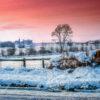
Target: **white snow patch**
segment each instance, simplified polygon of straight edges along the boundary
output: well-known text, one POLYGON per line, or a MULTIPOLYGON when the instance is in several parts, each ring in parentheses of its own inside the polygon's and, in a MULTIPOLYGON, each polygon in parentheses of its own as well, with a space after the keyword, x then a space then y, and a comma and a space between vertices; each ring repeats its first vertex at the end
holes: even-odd
POLYGON ((100 88, 100 66, 99 66, 95 68, 89 67, 76 68, 72 73, 67 72, 72 69, 60 70, 55 68, 52 70, 44 69, 40 68, 42 69, 36 69, 20 68, 15 68, 17 69, 11 68, 0 68, 0 84, 1 86, 5 85, 10 86, 13 84, 16 86, 23 85, 31 86, 35 88, 36 89, 41 89, 48 90, 57 91, 62 89, 62 87, 66 90, 68 90, 74 88, 74 89, 77 88, 89 88, 90 86, 93 87, 100 88))

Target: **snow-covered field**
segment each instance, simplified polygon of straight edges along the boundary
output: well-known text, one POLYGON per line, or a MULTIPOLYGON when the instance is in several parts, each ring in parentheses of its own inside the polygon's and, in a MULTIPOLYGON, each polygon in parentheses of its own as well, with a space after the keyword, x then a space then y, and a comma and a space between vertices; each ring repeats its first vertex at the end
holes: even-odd
POLYGON ((33 89, 42 90, 55 91, 66 90, 70 90, 74 91, 78 89, 89 90, 95 90, 95 89, 99 90, 100 88, 100 66, 96 66, 98 67, 84 67, 73 69, 60 70, 55 68, 51 70, 47 69, 43 69, 43 68, 38 69, 32 68, 34 69, 24 68, 0 68, 0 87, 6 86, 9 87, 9 86, 16 87, 20 87, 27 86, 35 88, 33 89))
MULTIPOLYGON (((60 54, 57 54, 53 55, 39 55, 25 56, 19 56, 5 57, 0 57, 0 59, 5 60, 5 59, 14 60, 12 59, 17 60, 19 60, 17 59, 22 60, 23 58, 28 59, 43 59, 41 58, 45 59, 46 58, 47 59, 47 58, 52 59, 56 57, 57 58, 59 58, 60 54)), ((15 67, 20 68, 22 65, 23 67, 23 62, 21 61, 5 61, 7 62, 2 61, 1 63, 0 61, 0 66, 5 67, 10 67, 17 68, 15 67)), ((31 60, 29 61, 30 60, 26 61, 26 64, 27 68, 42 68, 42 61, 36 60, 31 60)), ((45 65, 47 65, 49 61, 50 60, 47 60, 46 62, 45 60, 45 65)))
MULTIPOLYGON (((50 62, 46 61, 46 68, 47 66, 47 65, 51 63, 56 66, 57 64, 58 66, 58 62, 62 57, 61 56, 63 55, 60 54, 55 54, 51 55, 39 55, 25 56, 19 56, 5 57, 0 57, 0 59, 5 60, 5 59, 14 60, 12 59, 16 60, 20 59, 18 60, 22 59, 21 60, 24 58, 29 60, 30 59, 36 59, 49 58, 50 60, 50 62)), ((85 52, 69 52, 67 56, 71 57, 75 57, 76 58, 81 62, 88 62, 86 61, 91 62, 91 60, 93 56, 94 54, 95 56, 96 51, 94 50, 92 51, 90 51, 88 57, 85 52)), ((23 62, 21 61, 17 61, 19 62, 13 61, 14 62, 10 61, 6 61, 6 63, 2 61, 1 63, 0 61, 1 66, 6 67, 10 67, 8 66, 13 67, 19 67, 23 66, 23 62)), ((34 68, 41 68, 42 66, 42 65, 41 61, 26 61, 26 65, 29 69, 29 67, 34 68)))
POLYGON ((30 59, 34 58, 32 59, 37 58, 41 58, 39 59, 44 58, 52 58, 56 56, 59 56, 61 54, 56 54, 48 55, 50 54, 46 55, 48 54, 44 55, 46 54, 42 55, 30 55, 26 56, 28 55, 24 56, 3 56, 5 57, 0 56, 0 59, 8 59, 6 58, 13 59, 20 59, 25 58, 30 59))
MULTIPOLYGON (((50 70, 50 69, 39 67, 37 67, 41 65, 38 63, 37 62, 38 66, 36 65, 33 67, 25 67, 27 68, 19 67, 12 67, 13 65, 11 66, 7 63, 7 64, 6 68, 5 66, 1 67, 0 70, 0 87, 32 87, 34 89, 40 90, 57 91, 65 90, 69 91, 76 91, 80 90, 84 91, 86 90, 91 91, 95 90, 100 91, 100 65, 78 67, 74 69, 68 68, 64 70, 57 69, 56 67, 50 70), (11 67, 7 67, 8 66, 10 66, 11 67)), ((71 57, 76 57, 80 62, 91 61, 91 59, 95 53, 95 51, 92 51, 88 56, 83 52, 78 52, 76 53, 70 52, 68 56, 71 57)), ((56 66, 57 61, 60 59, 61 59, 61 55, 48 55, 44 56, 36 56, 32 58, 51 58, 50 62, 51 62, 56 66)), ((23 58, 16 57, 16 59, 21 59, 23 58)), ((12 57, 8 59, 13 59, 12 57)), ((3 58, 1 59, 5 59, 7 58, 3 58)), ((31 58, 33 57, 28 57, 31 58)))

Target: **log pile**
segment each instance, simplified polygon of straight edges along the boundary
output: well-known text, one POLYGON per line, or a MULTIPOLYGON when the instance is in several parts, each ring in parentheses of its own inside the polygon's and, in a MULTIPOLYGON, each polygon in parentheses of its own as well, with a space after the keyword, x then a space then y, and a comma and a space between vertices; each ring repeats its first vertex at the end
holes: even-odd
POLYGON ((93 61, 97 63, 98 64, 100 64, 100 50, 98 50, 97 49, 96 54, 93 59, 93 61))
MULTIPOLYGON (((70 58, 69 58, 65 57, 67 58, 63 58, 58 62, 59 64, 59 66, 56 66, 58 69, 63 69, 70 68, 74 68, 84 66, 90 65, 90 63, 88 62, 81 62, 77 60, 77 59, 72 57, 70 58)), ((48 68, 51 69, 55 67, 55 66, 54 67, 52 63, 51 62, 48 68)))
MULTIPOLYGON (((77 57, 60 57, 62 58, 57 61, 52 61, 48 67, 50 69, 55 68, 53 67, 57 67, 59 69, 74 68, 79 67, 85 66, 83 67, 88 66, 92 66, 95 61, 96 65, 99 64, 100 64, 100 50, 98 50, 97 49, 96 54, 93 55, 96 55, 91 57, 92 58, 93 57, 93 59, 80 61, 77 57)), ((89 56, 88 54, 87 56, 89 56)))

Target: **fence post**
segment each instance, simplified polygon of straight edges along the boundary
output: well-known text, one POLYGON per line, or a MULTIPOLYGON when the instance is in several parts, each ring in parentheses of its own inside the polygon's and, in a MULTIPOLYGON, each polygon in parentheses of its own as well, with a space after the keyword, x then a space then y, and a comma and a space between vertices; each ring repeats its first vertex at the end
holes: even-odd
POLYGON ((26 67, 26 61, 24 57, 23 60, 23 67, 26 67))
POLYGON ((2 64, 0 59, 0 67, 2 67, 2 64))
POLYGON ((42 67, 45 68, 44 61, 44 59, 42 59, 42 67))

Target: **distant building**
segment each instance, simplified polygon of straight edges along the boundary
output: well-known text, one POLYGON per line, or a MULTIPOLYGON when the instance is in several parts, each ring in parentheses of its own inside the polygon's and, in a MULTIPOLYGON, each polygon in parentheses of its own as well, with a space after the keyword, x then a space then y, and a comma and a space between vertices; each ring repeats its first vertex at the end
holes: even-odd
MULTIPOLYGON (((13 55, 13 53, 10 52, 14 52, 14 54, 15 55, 27 55, 33 53, 31 52, 35 52, 36 49, 37 53, 41 48, 42 47, 44 48, 46 52, 48 52, 55 53, 60 51, 60 47, 58 42, 54 43, 54 42, 49 43, 51 42, 47 43, 33 43, 33 41, 31 40, 19 40, 21 39, 18 40, 14 42, 8 41, 4 42, 0 42, 0 56, 2 56, 13 55)), ((96 41, 91 41, 85 42, 81 43, 83 42, 76 42, 66 43, 64 49, 65 52, 70 51, 86 51, 100 49, 100 40, 94 40, 96 41)))
POLYGON ((34 46, 32 40, 22 40, 21 42, 20 38, 18 41, 15 41, 15 48, 29 48, 34 46))
POLYGON ((20 39, 17 41, 15 41, 15 46, 16 52, 15 50, 15 55, 25 55, 27 51, 27 49, 32 48, 34 48, 35 45, 33 45, 33 41, 31 40, 20 40, 20 39))

